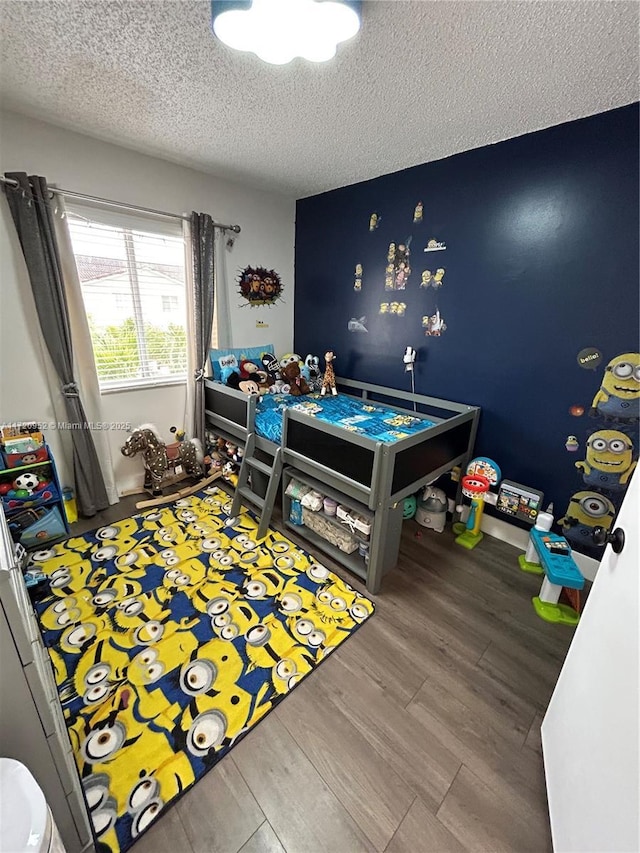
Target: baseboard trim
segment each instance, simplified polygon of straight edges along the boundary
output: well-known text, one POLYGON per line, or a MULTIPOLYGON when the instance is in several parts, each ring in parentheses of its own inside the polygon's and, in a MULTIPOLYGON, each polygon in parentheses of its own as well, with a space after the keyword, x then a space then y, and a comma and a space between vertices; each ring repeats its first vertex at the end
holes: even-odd
MULTIPOLYGON (((506 521, 484 514, 481 526, 483 532, 524 551, 526 550, 528 542, 528 532, 506 521)), ((599 561, 573 550, 572 555, 585 578, 590 581, 594 581, 599 565, 599 561)))

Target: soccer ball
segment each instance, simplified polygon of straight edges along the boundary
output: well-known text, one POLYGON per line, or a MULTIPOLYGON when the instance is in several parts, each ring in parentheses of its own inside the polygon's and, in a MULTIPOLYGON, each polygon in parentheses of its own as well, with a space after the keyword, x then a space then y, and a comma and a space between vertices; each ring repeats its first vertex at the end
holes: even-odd
POLYGON ((15 487, 18 489, 27 491, 30 495, 34 493, 40 484, 38 477, 32 472, 28 472, 18 476, 14 483, 15 487))

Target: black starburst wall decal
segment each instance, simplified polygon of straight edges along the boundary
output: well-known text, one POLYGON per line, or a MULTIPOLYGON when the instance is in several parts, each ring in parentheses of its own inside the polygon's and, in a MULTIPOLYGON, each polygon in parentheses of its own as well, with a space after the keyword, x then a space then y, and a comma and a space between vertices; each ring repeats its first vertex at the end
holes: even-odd
POLYGON ((239 294, 252 306, 273 305, 282 297, 283 286, 279 274, 274 270, 268 270, 263 267, 247 267, 238 274, 239 294))

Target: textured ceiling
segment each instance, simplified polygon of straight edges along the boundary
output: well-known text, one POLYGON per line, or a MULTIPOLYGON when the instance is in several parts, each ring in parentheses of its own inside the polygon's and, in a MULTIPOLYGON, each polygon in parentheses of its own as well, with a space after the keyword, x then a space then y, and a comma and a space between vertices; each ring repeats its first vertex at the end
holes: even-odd
POLYGON ((0 3, 2 46, 0 89, 5 106, 87 134, 235 180, 300 197, 335 188, 638 100, 638 3, 607 1, 512 2, 376 0, 364 3, 362 30, 353 41, 339 46, 335 61, 317 65, 298 60, 284 67, 268 66, 252 55, 236 53, 218 42, 209 30, 209 2, 188 0, 104 0, 100 2, 7 0, 0 3))

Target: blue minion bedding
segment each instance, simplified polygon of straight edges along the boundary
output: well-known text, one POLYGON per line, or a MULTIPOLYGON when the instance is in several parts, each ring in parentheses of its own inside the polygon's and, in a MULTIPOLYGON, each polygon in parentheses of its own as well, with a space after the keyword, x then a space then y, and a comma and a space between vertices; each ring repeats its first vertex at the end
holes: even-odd
POLYGON ((408 412, 401 413, 382 404, 342 395, 323 397, 319 394, 299 396, 277 394, 263 396, 258 403, 256 418, 256 431, 258 435, 275 443, 280 443, 282 432, 282 413, 286 408, 299 410, 318 419, 374 440, 389 443, 415 434, 431 427, 434 423, 422 417, 417 417, 408 412))

